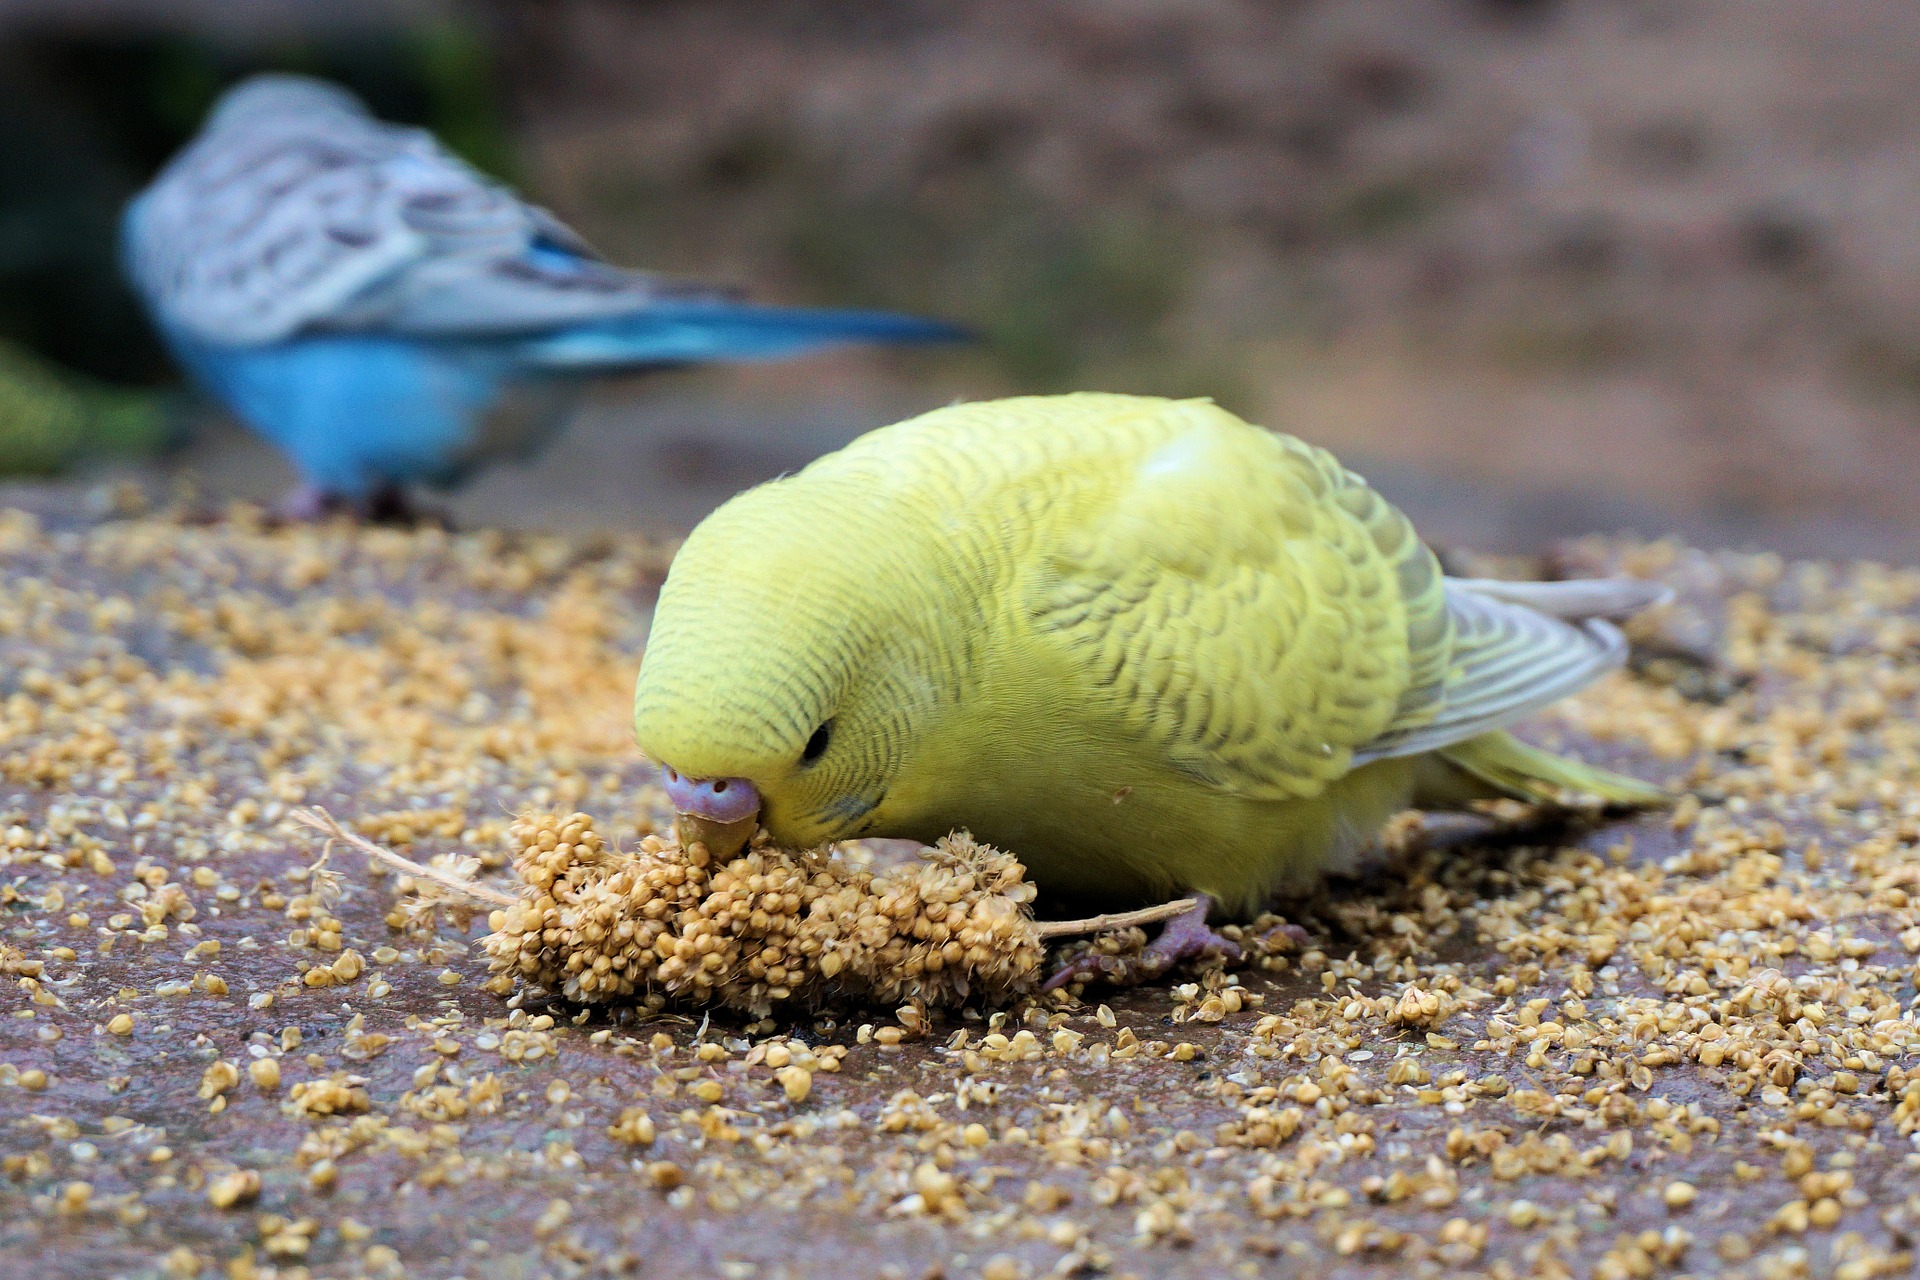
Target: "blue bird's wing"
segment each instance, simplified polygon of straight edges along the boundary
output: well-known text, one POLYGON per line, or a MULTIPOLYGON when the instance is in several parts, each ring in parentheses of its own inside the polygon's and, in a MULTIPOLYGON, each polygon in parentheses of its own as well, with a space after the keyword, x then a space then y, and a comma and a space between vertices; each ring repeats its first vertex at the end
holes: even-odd
POLYGON ((127 209, 122 228, 124 265, 173 350, 209 389, 296 460, 309 481, 336 493, 359 496, 378 483, 448 479, 500 452, 537 442, 560 418, 574 383, 598 370, 795 355, 839 344, 944 341, 965 336, 949 326, 881 313, 789 310, 740 304, 723 291, 613 267, 560 222, 446 152, 424 131, 382 123, 345 90, 306 77, 271 75, 250 79, 223 97, 198 136, 127 209))
POLYGON ((247 82, 222 99, 203 131, 128 209, 123 232, 124 265, 162 324, 202 342, 239 346, 272 343, 305 332, 379 332, 400 336, 457 338, 520 335, 626 314, 662 298, 722 298, 721 292, 609 266, 561 222, 475 171, 421 130, 382 123, 343 89, 301 77, 263 76, 247 82))

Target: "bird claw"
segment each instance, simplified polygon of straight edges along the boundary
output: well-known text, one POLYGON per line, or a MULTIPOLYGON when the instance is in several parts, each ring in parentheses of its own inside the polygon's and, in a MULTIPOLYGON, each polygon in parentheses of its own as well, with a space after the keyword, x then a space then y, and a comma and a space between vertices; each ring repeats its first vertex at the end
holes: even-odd
POLYGON ((1195 907, 1166 921, 1159 936, 1137 956, 1127 957, 1089 953, 1061 967, 1043 984, 1042 991, 1053 991, 1076 981, 1103 979, 1112 986, 1134 986, 1159 978, 1181 961, 1217 955, 1234 964, 1245 958, 1243 947, 1209 928, 1206 921, 1214 901, 1205 895, 1197 895, 1195 907))
POLYGON ((289 491, 274 503, 272 514, 277 521, 292 524, 306 524, 323 522, 335 515, 353 512, 353 505, 346 500, 316 486, 303 484, 289 491))
POLYGON ((445 513, 421 507, 412 501, 402 486, 390 485, 377 489, 365 499, 355 500, 313 485, 301 485, 281 497, 273 506, 273 518, 284 524, 314 524, 340 516, 370 523, 406 526, 434 525, 451 531, 453 522, 445 513))
POLYGON ((385 486, 375 491, 367 502, 364 513, 366 519, 372 523, 416 527, 435 526, 450 533, 454 527, 452 516, 443 510, 423 505, 414 500, 403 486, 395 484, 385 486))

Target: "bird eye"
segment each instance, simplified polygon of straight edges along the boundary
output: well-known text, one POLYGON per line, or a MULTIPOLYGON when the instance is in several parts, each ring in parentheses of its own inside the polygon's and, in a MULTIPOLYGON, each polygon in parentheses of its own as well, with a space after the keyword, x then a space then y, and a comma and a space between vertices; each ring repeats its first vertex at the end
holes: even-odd
POLYGON ((813 733, 803 748, 801 759, 803 763, 812 763, 821 757, 829 746, 832 722, 830 720, 821 724, 813 733))

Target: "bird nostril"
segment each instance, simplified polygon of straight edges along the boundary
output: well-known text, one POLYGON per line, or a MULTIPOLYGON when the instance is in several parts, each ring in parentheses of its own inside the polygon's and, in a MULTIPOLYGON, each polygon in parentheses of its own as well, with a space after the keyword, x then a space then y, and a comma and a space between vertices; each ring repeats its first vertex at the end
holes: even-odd
POLYGON ((723 779, 715 782, 712 786, 712 791, 716 794, 720 794, 725 792, 727 788, 727 781, 723 779))

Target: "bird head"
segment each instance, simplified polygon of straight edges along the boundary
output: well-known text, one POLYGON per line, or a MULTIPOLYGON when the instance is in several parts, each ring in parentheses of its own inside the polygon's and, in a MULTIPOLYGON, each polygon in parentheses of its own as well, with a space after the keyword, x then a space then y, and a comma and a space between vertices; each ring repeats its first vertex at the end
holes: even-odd
POLYGON ((640 749, 661 765, 670 799, 682 819, 750 834, 755 816, 780 843, 800 847, 895 831, 913 804, 899 784, 942 700, 936 659, 915 585, 922 577, 898 563, 907 539, 886 537, 852 492, 846 505, 833 503, 803 474, 740 494, 696 528, 676 557, 660 597, 636 687, 634 725, 640 749))
POLYGON ((265 121, 291 121, 313 128, 315 117, 342 115, 364 120, 368 114, 366 106, 353 93, 329 81, 293 73, 268 72, 251 76, 227 90, 214 105, 204 125, 210 131, 242 126, 251 127, 265 121))

